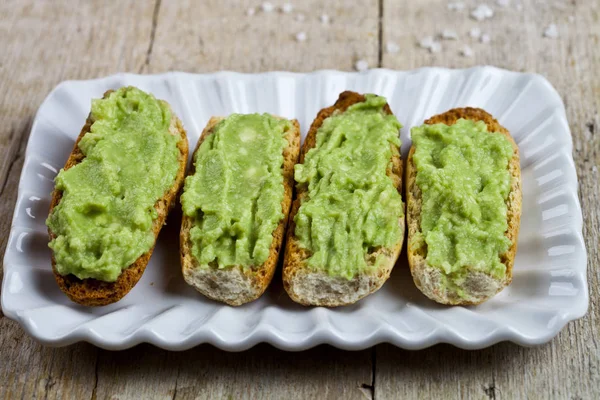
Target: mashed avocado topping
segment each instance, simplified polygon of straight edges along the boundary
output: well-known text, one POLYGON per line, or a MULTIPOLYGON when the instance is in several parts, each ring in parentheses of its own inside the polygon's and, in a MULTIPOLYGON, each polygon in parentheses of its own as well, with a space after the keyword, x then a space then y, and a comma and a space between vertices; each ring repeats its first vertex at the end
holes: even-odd
POLYGON ((66 170, 61 170, 55 180, 56 189, 62 191, 62 198, 45 223, 56 236, 49 244, 54 253, 58 273, 62 275, 72 274, 81 279, 90 278, 111 282, 117 280, 121 272, 152 247, 154 240, 152 225, 157 216, 154 205, 173 184, 179 167, 178 161, 179 153, 177 146, 180 136, 169 134, 171 113, 167 104, 134 87, 126 87, 113 92, 106 98, 93 100, 91 114, 93 122, 88 133, 83 136, 78 145, 85 158, 78 164, 66 170))
POLYGON ((494 278, 504 278, 507 269, 500 259, 500 255, 507 251, 511 243, 505 236, 508 227, 506 200, 510 191, 511 179, 508 166, 514 151, 511 143, 504 134, 488 132, 485 122, 460 119, 453 125, 438 124, 415 127, 411 132, 415 152, 413 158, 417 170, 416 183, 422 192, 421 231, 410 243, 411 248, 420 248, 425 241, 427 248, 426 259, 429 265, 440 269, 445 276, 444 281, 447 286, 460 287, 468 271, 480 271, 491 274, 494 278))
POLYGON ((195 173, 187 177, 181 201, 184 214, 195 219, 190 232, 193 256, 202 267, 214 262, 221 269, 237 265, 245 267, 259 266, 267 260, 273 238, 272 234, 283 217, 282 204, 284 193, 282 167, 284 159, 283 151, 287 144, 285 137, 292 125, 290 121, 276 118, 267 114, 233 114, 214 126, 212 134, 207 136, 197 152, 194 161, 195 173))
POLYGON ((384 112, 386 98, 373 95, 366 95, 366 101, 351 106, 344 112, 333 115, 324 120, 317 132, 316 146, 307 152, 304 163, 295 166, 295 179, 299 185, 306 185, 308 192, 295 217, 295 234, 301 247, 311 251, 311 256, 307 259, 308 266, 316 270, 324 270, 331 276, 338 276, 351 279, 361 272, 378 266, 382 257, 381 253, 376 259, 367 259, 369 254, 382 248, 392 248, 400 239, 403 234, 400 230, 399 219, 403 217, 403 206, 401 198, 391 178, 385 172, 391 166, 392 146, 401 146, 398 134, 401 125, 395 117, 384 112))

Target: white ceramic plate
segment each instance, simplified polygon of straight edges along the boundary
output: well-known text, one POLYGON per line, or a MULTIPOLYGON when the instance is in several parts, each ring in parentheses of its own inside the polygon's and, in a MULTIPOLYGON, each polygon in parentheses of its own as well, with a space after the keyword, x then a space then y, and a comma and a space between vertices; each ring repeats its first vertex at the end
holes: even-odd
POLYGON ((30 335, 46 344, 60 346, 83 340, 108 349, 124 349, 145 341, 167 349, 182 350, 207 342, 226 350, 242 350, 264 341, 282 349, 301 350, 323 343, 346 349, 362 349, 384 341, 409 349, 425 348, 441 341, 472 350, 507 340, 524 345, 542 344, 555 336, 568 321, 584 316, 587 309, 586 252, 582 236, 582 216, 577 194, 577 179, 572 156, 572 140, 561 99, 549 82, 539 75, 517 73, 489 67, 460 70, 429 68, 412 71, 371 70, 365 73, 323 71, 307 74, 280 72, 249 74, 226 72, 204 75, 177 73, 149 76, 121 74, 95 80, 63 82, 55 88, 41 105, 32 128, 19 187, 19 193, 4 261, 2 308, 5 315, 19 322, 30 335), (513 284, 485 304, 475 307, 447 307, 436 304, 424 297, 413 285, 404 251, 390 278, 380 291, 353 305, 335 309, 302 307, 292 302, 283 290, 279 273, 262 299, 235 309, 206 299, 185 284, 181 276, 178 249, 179 211, 174 211, 160 235, 152 258, 139 284, 122 301, 106 307, 88 308, 71 303, 59 290, 52 275, 45 222, 55 174, 63 166, 89 111, 91 99, 101 97, 104 91, 131 84, 168 101, 185 125, 192 149, 210 116, 233 113, 268 112, 299 120, 304 135, 318 110, 333 103, 343 89, 386 95, 392 109, 404 126, 401 132, 403 155, 410 145, 409 130, 431 116, 457 106, 475 106, 488 110, 511 132, 520 147, 523 185, 523 211, 513 284))

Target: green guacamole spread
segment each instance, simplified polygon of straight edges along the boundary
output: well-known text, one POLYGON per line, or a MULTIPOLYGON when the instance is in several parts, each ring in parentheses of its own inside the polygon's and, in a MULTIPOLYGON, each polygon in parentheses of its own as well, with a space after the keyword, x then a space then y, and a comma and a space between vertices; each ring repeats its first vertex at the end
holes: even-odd
POLYGON ((317 132, 316 146, 307 153, 304 164, 295 165, 295 180, 301 185, 307 185, 308 194, 295 217, 295 234, 301 247, 309 250, 311 254, 307 261, 309 267, 326 272, 331 276, 338 276, 350 279, 369 268, 376 268, 381 260, 381 255, 375 260, 366 260, 368 254, 380 248, 391 248, 398 242, 403 234, 399 227, 399 219, 404 217, 401 197, 386 171, 390 166, 392 154, 391 146, 400 146, 399 133, 401 125, 395 117, 384 113, 385 97, 366 95, 366 101, 350 106, 345 112, 336 114, 324 120, 317 132))
POLYGON ((126 87, 113 92, 106 98, 93 100, 91 114, 94 121, 88 133, 80 140, 78 147, 85 156, 83 161, 67 170, 61 170, 55 180, 56 189, 62 191, 62 198, 47 219, 46 224, 57 237, 50 242, 49 246, 53 251, 58 273, 62 275, 72 274, 81 279, 92 278, 109 282, 115 281, 123 270, 151 248, 154 242, 152 227, 153 220, 158 217, 153 205, 173 184, 179 166, 178 162, 179 152, 177 144, 181 137, 169 133, 171 114, 167 104, 134 87, 126 87))
POLYGON ((233 114, 216 125, 211 135, 207 136, 197 152, 194 161, 195 173, 187 177, 181 200, 184 214, 196 220, 190 231, 192 254, 201 266, 216 265, 221 269, 233 266, 251 267, 263 264, 268 258, 273 238, 272 234, 283 217, 282 205, 284 194, 282 167, 284 159, 283 151, 287 144, 285 136, 292 125, 290 121, 278 119, 268 114, 233 114))
POLYGON ((414 238, 409 245, 413 248, 420 248, 424 241, 427 246, 427 263, 441 270, 445 276, 446 284, 458 288, 469 270, 483 271, 497 278, 505 277, 506 269, 499 256, 508 250, 511 241, 504 236, 508 228, 506 200, 510 190, 511 180, 507 165, 513 156, 513 145, 503 134, 488 132, 485 122, 460 119, 453 125, 438 124, 415 127, 411 132, 415 152, 413 158, 417 170, 416 183, 422 192, 421 233, 414 238))

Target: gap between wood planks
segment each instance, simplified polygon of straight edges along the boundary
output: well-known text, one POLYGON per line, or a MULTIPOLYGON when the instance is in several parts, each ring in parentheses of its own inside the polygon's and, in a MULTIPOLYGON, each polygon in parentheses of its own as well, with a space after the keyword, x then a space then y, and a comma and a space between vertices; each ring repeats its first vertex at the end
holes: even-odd
POLYGON ((94 385, 91 396, 91 400, 96 400, 97 398, 98 378, 98 371, 100 354, 99 354, 101 350, 98 349, 96 352, 96 360, 94 372, 94 385))
POLYGON ((148 67, 150 63, 155 39, 156 29, 158 21, 158 15, 160 10, 161 4, 161 0, 156 0, 153 13, 152 21, 152 25, 150 34, 149 45, 146 54, 145 62, 140 68, 139 73, 143 73, 148 67))
POLYGON ((371 362, 372 360, 371 369, 371 384, 365 383, 361 384, 359 387, 366 399, 374 400, 375 398, 376 362, 376 346, 371 347, 371 362))
POLYGON ((378 9, 378 58, 377 67, 382 69, 383 49, 383 24, 384 0, 379 0, 378 9))

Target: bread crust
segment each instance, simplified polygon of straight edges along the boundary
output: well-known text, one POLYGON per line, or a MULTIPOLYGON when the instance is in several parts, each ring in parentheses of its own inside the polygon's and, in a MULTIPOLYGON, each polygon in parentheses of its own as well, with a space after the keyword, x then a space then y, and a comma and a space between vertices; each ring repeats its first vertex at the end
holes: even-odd
MULTIPOLYGON (((58 273, 53 251, 51 257, 53 272, 59 287, 72 301, 85 306, 104 306, 118 301, 122 298, 134 287, 141 277, 146 267, 154 249, 154 244, 150 250, 143 254, 133 263, 122 271, 116 282, 107 282, 90 278, 80 279, 71 274, 63 276, 58 273)), ((179 167, 173 185, 155 205, 158 216, 153 222, 152 228, 156 244, 156 239, 165 222, 167 215, 174 205, 179 191, 183 183, 188 155, 188 144, 186 132, 177 116, 172 112, 171 124, 169 130, 172 134, 179 133, 181 138, 177 145, 180 154, 178 160, 179 167)), ((64 167, 65 171, 81 162, 85 157, 78 146, 79 142, 90 129, 94 121, 90 113, 75 143, 72 151, 64 167)), ((50 213, 59 204, 62 197, 62 191, 54 189, 50 206, 50 213)), ((57 238, 55 234, 48 228, 50 240, 57 238)), ((110 90, 104 93, 104 98, 114 91, 110 90)))
MULTIPOLYGON (((210 266, 200 266, 191 253, 192 245, 189 232, 193 225, 193 219, 183 214, 180 235, 180 255, 183 275, 186 282, 208 298, 234 306, 238 306, 258 299, 265 291, 272 279, 275 272, 281 247, 283 241, 292 199, 294 167, 297 161, 300 149, 300 129, 298 121, 294 119, 292 123, 292 128, 287 131, 286 137, 288 144, 283 152, 284 160, 282 167, 284 191, 284 196, 281 205, 284 216, 273 233, 273 238, 267 260, 261 265, 248 268, 237 266, 225 269, 220 269, 210 266)), ((207 124, 202 133, 194 152, 194 157, 204 140, 212 133, 215 126, 224 118, 220 117, 212 117, 207 124)), ((188 175, 195 174, 195 167, 192 162, 188 175)))
POLYGON ((469 293, 471 300, 461 298, 456 292, 440 287, 440 271, 428 265, 425 259, 426 255, 426 247, 411 248, 411 238, 420 231, 421 192, 416 183, 416 168, 413 157, 416 148, 412 145, 407 159, 406 178, 407 217, 408 233, 408 260, 412 275, 416 285, 427 297, 441 304, 454 305, 477 305, 489 299, 511 283, 514 260, 517 249, 517 241, 520 223, 522 196, 519 152, 518 147, 507 129, 500 125, 494 117, 482 109, 466 107, 468 108, 455 108, 426 120, 424 124, 431 124, 442 123, 448 125, 452 125, 462 118, 474 121, 483 121, 487 126, 488 132, 499 132, 506 136, 513 146, 514 153, 508 167, 511 177, 511 189, 506 201, 508 228, 505 235, 511 242, 510 247, 504 254, 500 255, 501 261, 506 267, 506 275, 504 279, 498 280, 489 275, 482 272, 473 272, 468 274, 463 289, 469 293))
MULTIPOLYGON (((333 307, 351 304, 378 290, 389 277, 400 252, 404 238, 404 216, 398 221, 403 238, 391 249, 383 248, 369 255, 373 259, 381 253, 384 254, 385 260, 378 269, 371 274, 360 274, 350 280, 340 277, 330 277, 325 271, 313 271, 305 264, 310 255, 309 251, 300 247, 295 232, 294 218, 307 194, 307 185, 298 185, 296 191, 296 197, 293 203, 287 233, 283 275, 284 288, 292 300, 300 304, 333 307)), ((299 162, 303 163, 305 157, 309 150, 316 146, 317 132, 324 120, 336 113, 344 113, 351 105, 366 101, 365 95, 349 91, 342 92, 335 104, 320 111, 317 115, 311 126, 301 150, 299 162)), ((402 173, 403 165, 398 147, 391 145, 392 153, 391 162, 387 172, 398 192, 402 194, 402 173)), ((383 111, 391 115, 392 111, 386 103, 383 111)))

